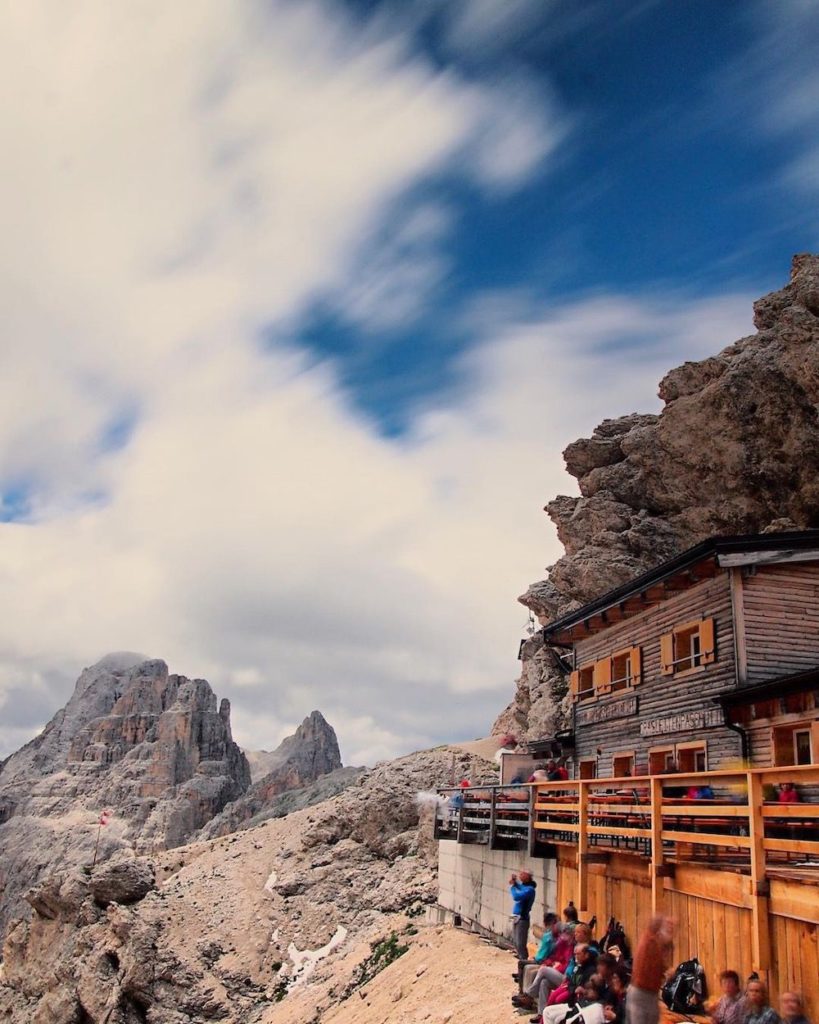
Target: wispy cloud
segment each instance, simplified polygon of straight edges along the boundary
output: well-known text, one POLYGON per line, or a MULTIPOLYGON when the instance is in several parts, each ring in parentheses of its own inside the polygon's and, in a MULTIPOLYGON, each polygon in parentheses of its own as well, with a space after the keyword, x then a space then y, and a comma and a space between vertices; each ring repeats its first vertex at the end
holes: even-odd
POLYGON ((360 761, 447 736, 479 734, 509 695, 521 617, 514 597, 557 552, 540 510, 545 499, 565 486, 559 450, 603 416, 645 407, 668 362, 699 356, 736 336, 747 321, 748 299, 654 301, 607 294, 537 315, 500 295, 491 318, 473 317, 476 343, 456 366, 458 387, 418 415, 400 441, 387 441, 356 414, 332 362, 312 359, 282 334, 315 295, 349 296, 346 315, 369 333, 416 314, 405 293, 420 301, 436 289, 451 213, 417 201, 419 183, 454 171, 487 193, 521 184, 562 132, 562 114, 532 114, 542 138, 526 140, 511 125, 526 118, 526 85, 510 95, 433 64, 383 29, 362 33, 334 4, 145 5, 139 7, 18 5, 9 9, 0 42, 6 185, 0 200, 5 231, 0 244, 0 299, 6 312, 4 373, 0 379, 0 478, 8 509, 24 493, 27 522, 0 525, 0 579, 11 600, 0 623, 0 689, 7 748, 69 694, 71 677, 105 650, 136 649, 167 658, 174 670, 204 676, 235 701, 238 737, 250 746, 267 746, 316 705, 339 724, 347 759, 360 761), (622 357, 622 341, 638 336, 643 349, 637 364, 622 357), (263 349, 257 338, 271 323, 280 327, 278 343, 263 349), (386 219, 406 195, 408 216, 391 226, 386 219), (36 710, 14 694, 38 688, 36 710), (368 263, 363 244, 381 239, 368 263))

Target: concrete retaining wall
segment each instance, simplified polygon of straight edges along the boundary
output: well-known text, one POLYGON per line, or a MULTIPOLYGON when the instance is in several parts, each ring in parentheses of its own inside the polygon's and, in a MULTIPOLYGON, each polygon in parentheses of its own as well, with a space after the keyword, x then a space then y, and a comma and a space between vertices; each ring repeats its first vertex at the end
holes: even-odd
POLYGON ((459 844, 453 840, 440 840, 439 845, 439 904, 446 909, 460 914, 466 921, 473 922, 498 935, 510 938, 512 901, 509 891, 509 875, 528 868, 537 883, 537 895, 532 914, 533 922, 541 923, 545 909, 556 910, 557 874, 555 860, 534 859, 516 851, 493 851, 482 845, 459 844))

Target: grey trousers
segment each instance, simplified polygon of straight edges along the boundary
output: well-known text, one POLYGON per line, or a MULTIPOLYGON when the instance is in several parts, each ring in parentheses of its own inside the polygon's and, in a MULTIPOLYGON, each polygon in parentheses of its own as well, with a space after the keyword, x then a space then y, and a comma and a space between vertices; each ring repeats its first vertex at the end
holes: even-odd
POLYGON ((528 960, 528 937, 530 922, 528 918, 526 919, 515 917, 513 927, 513 935, 518 957, 521 960, 528 960))
POLYGON ((542 1015, 550 993, 565 981, 565 975, 555 968, 548 966, 544 966, 539 968, 531 983, 525 990, 527 994, 537 999, 538 1011, 542 1015))
POLYGON ((650 992, 630 985, 626 998, 625 1016, 626 1024, 658 1024, 660 1015, 658 992, 650 992))

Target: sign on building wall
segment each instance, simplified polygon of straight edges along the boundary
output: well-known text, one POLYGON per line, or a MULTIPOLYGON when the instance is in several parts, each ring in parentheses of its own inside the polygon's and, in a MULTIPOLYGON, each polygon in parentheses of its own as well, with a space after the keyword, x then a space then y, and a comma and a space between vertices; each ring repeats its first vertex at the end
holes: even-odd
POLYGON ((640 723, 640 736, 650 737, 680 732, 694 731, 706 728, 718 727, 724 724, 723 710, 717 708, 683 713, 673 716, 645 720, 640 723))
POLYGON ((632 716, 637 713, 638 704, 636 694, 615 701, 596 704, 586 708, 575 708, 575 726, 583 726, 607 722, 611 720, 632 716))

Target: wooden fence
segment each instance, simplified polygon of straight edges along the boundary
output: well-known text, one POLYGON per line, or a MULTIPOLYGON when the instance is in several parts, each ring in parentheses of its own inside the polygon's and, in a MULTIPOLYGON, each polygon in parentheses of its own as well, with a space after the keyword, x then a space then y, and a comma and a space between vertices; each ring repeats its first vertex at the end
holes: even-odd
MULTIPOLYGON (((583 914, 592 910, 595 867, 626 851, 648 863, 648 890, 642 904, 649 913, 671 908, 668 901, 686 897, 667 883, 688 865, 695 865, 704 880, 714 867, 744 879, 742 910, 748 913, 747 951, 752 968, 767 972, 776 957, 787 957, 788 935, 777 945, 771 925, 771 888, 775 881, 800 878, 807 883, 819 878, 819 802, 810 802, 811 795, 819 792, 819 765, 793 767, 535 783, 522 786, 495 786, 441 791, 441 803, 436 816, 436 837, 488 844, 492 849, 519 848, 534 856, 554 856, 562 849, 574 851, 576 876, 572 883, 573 900, 583 914), (795 803, 779 803, 775 788, 782 782, 794 782, 801 799, 795 803), (687 796, 690 789, 708 786, 708 798, 687 796)), ((699 888, 691 898, 707 900, 707 892, 699 888)), ((715 900, 724 903, 721 890, 715 900)))

